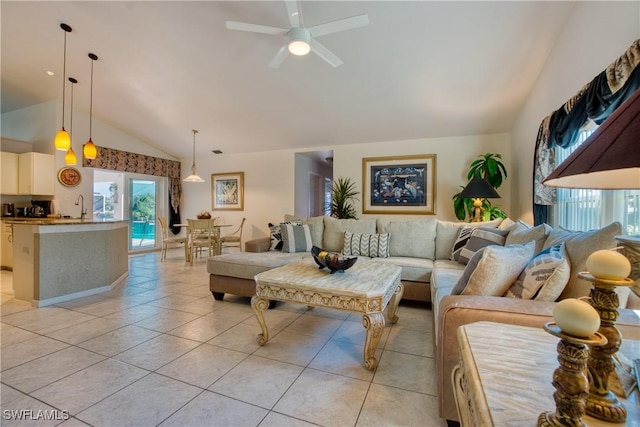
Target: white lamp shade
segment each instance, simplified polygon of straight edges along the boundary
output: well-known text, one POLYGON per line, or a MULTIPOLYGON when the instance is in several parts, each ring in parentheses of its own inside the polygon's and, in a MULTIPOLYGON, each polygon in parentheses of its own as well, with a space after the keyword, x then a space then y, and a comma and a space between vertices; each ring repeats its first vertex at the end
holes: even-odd
POLYGON ((192 174, 182 180, 185 182, 195 182, 200 183, 204 182, 204 180, 196 174, 192 174))

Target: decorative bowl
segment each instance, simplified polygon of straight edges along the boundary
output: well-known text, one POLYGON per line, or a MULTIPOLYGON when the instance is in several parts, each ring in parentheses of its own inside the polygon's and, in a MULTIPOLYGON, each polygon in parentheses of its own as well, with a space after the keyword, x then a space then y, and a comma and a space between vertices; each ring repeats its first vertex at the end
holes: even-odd
POLYGON ((338 272, 343 272, 353 266, 357 260, 357 256, 347 256, 340 254, 323 250, 323 249, 313 246, 311 252, 315 261, 318 265, 320 269, 327 268, 329 269, 331 274, 338 272))
POLYGON ((197 219, 211 219, 211 215, 210 213, 206 211, 203 211, 198 214, 197 215, 197 219))

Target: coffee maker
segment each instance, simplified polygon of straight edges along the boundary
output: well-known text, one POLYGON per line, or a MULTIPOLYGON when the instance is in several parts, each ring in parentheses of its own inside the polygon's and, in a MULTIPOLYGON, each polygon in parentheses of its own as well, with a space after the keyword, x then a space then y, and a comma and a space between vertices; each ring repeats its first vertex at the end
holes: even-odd
POLYGON ((2 216, 5 217, 13 217, 15 213, 15 207, 13 203, 3 203, 2 206, 2 216))
POLYGON ((31 202, 32 206, 30 210, 30 215, 28 216, 35 217, 45 217, 51 213, 51 201, 41 200, 32 200, 31 202))

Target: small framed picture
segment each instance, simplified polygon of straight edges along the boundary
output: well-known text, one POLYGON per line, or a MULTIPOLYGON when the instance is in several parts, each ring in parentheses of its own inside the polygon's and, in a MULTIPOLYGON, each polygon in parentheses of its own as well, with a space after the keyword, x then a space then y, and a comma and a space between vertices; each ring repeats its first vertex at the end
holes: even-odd
POLYGON ((211 174, 212 196, 212 210, 244 210, 244 172, 234 172, 230 173, 211 174))
POLYGON ((436 154, 428 155, 420 155, 368 158, 363 158, 363 214, 412 214, 435 215, 435 206, 436 154))

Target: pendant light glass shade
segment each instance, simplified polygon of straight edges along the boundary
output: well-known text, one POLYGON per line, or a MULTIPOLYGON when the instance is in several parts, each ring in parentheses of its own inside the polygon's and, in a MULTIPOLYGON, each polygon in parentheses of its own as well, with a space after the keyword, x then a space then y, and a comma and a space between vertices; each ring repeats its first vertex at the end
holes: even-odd
POLYGON ((69 81, 72 83, 71 88, 71 93, 70 116, 70 123, 69 138, 70 144, 68 149, 65 155, 65 161, 66 165, 76 165, 77 161, 77 157, 72 147, 72 141, 73 119, 73 101, 74 97, 73 95, 74 89, 74 85, 78 81, 74 78, 69 76, 69 81))
POLYGON ((204 181, 203 179, 196 174, 195 153, 195 136, 198 131, 194 129, 192 130, 193 134, 193 160, 191 170, 192 174, 182 180, 185 182, 192 182, 203 183, 204 181))
POLYGON ((94 61, 98 59, 97 55, 90 53, 88 55, 91 60, 91 73, 90 96, 90 132, 89 139, 83 146, 83 154, 85 158, 90 159, 95 159, 97 156, 97 149, 95 145, 92 140, 92 109, 93 87, 93 67, 94 61))
POLYGON ((61 129, 57 133, 54 140, 55 149, 64 151, 69 149, 71 145, 70 137, 64 127, 65 100, 66 68, 66 39, 67 33, 72 31, 72 28, 66 24, 63 23, 59 25, 64 32, 64 42, 63 65, 63 73, 62 77, 63 85, 62 97, 63 101, 62 108, 62 122, 61 129))

